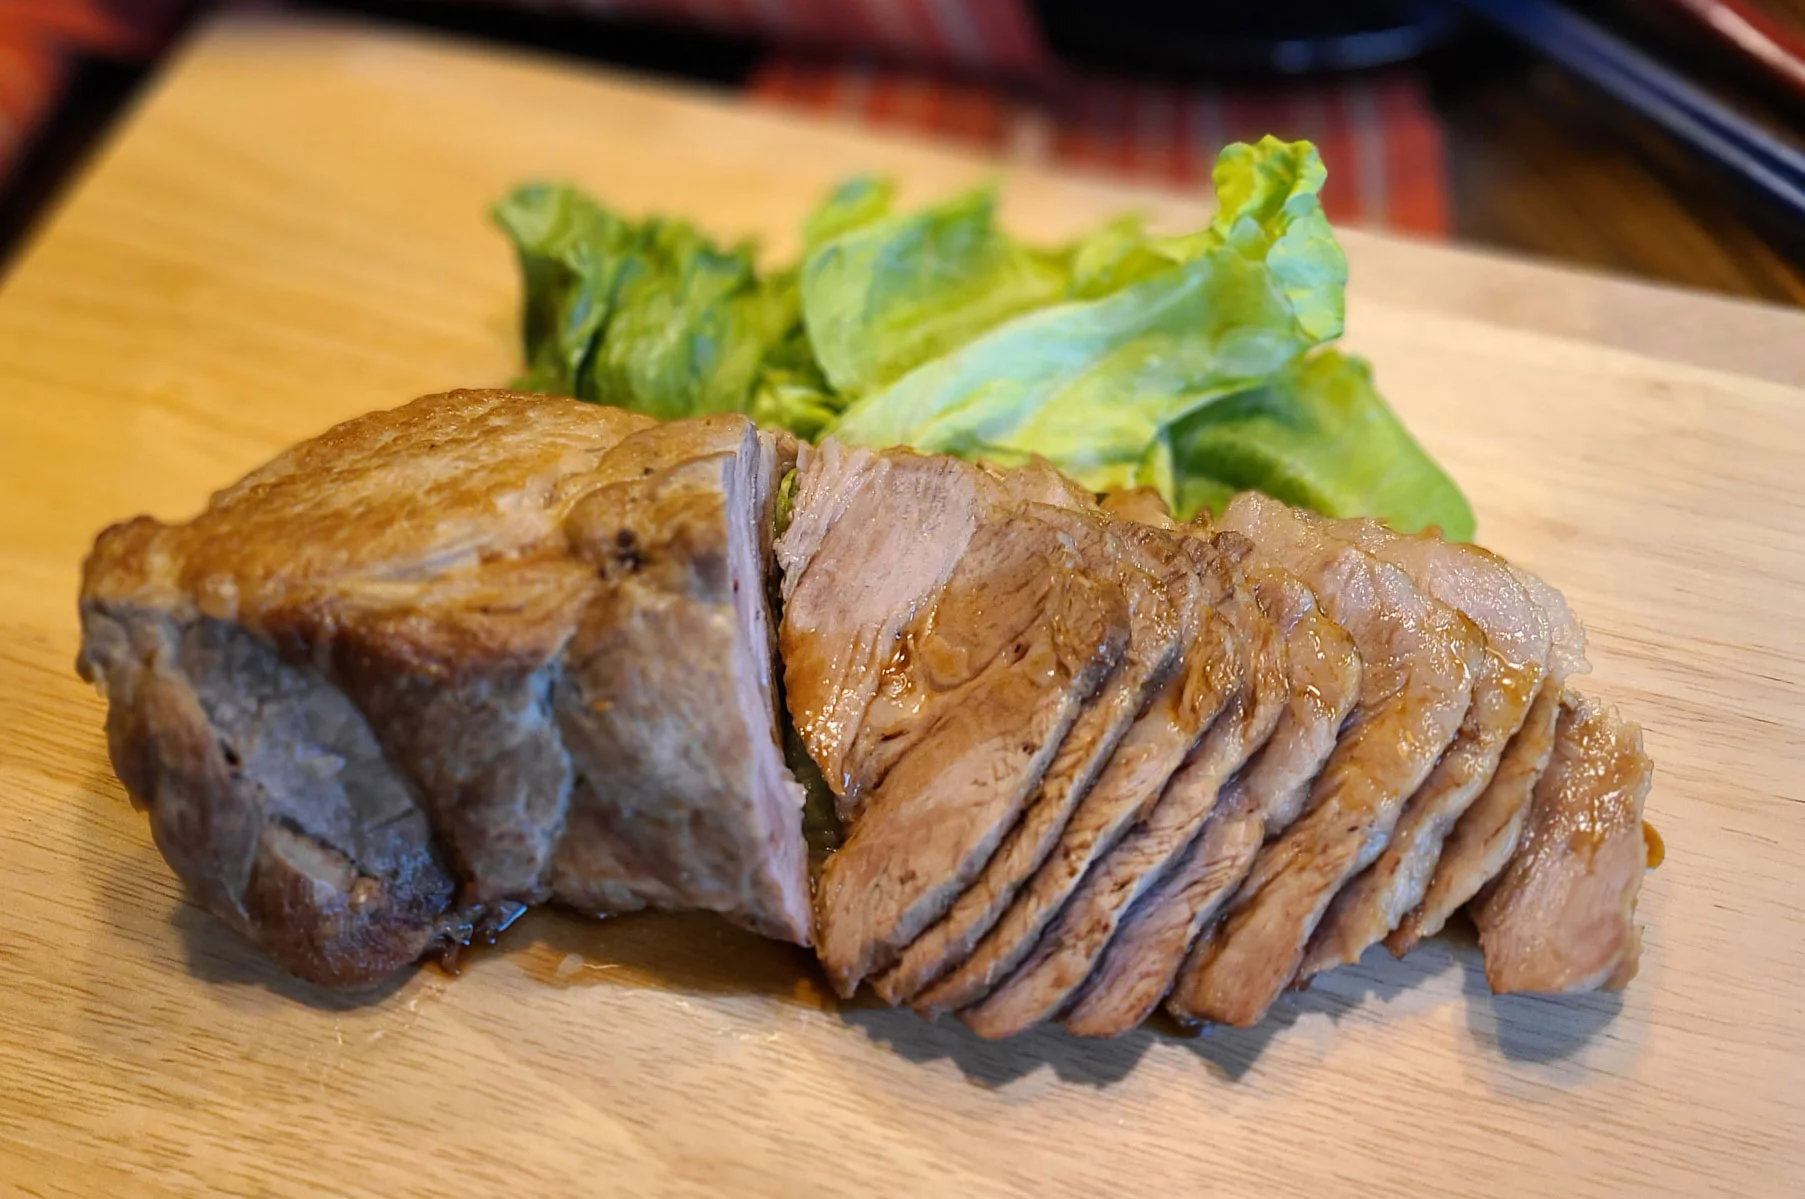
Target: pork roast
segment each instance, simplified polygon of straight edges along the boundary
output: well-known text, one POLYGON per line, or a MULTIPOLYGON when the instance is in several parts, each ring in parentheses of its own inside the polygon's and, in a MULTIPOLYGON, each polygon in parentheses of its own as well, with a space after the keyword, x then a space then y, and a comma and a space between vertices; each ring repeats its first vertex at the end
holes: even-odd
POLYGON ((795 457, 794 443, 731 415, 672 424, 568 400, 491 391, 447 393, 353 420, 292 449, 224 491, 191 523, 170 526, 142 517, 103 532, 83 570, 81 671, 107 696, 110 756, 168 860, 199 900, 300 977, 341 985, 376 978, 477 925, 503 923, 527 905, 556 899, 597 915, 649 906, 708 908, 773 937, 808 944, 810 925, 800 791, 782 762, 773 703, 772 624, 765 595, 775 483, 795 457))
POLYGON ((198 900, 302 978, 357 985, 503 926, 531 904, 555 902, 599 917, 648 907, 710 910, 766 935, 815 946, 830 982, 1003 1037, 1052 1018, 1088 1037, 1125 1033, 1163 1001, 1180 1021, 1252 1024, 1282 992, 1384 940, 1400 953, 1469 904, 1493 989, 1565 992, 1621 985, 1636 970, 1647 763, 1637 730, 1567 685, 1585 667, 1583 631, 1552 587, 1477 548, 1314 515, 1254 494, 1181 526, 1148 491, 1096 499, 1042 463, 1009 470, 901 449, 805 447, 733 415, 667 422, 547 396, 467 390, 353 420, 272 460, 180 526, 142 517, 102 532, 83 574, 81 672, 104 692, 112 762, 168 860, 198 900), (811 885, 800 789, 784 761, 786 708, 798 763, 818 768, 842 828, 811 885), (785 528, 777 537, 779 482, 794 468, 785 528))

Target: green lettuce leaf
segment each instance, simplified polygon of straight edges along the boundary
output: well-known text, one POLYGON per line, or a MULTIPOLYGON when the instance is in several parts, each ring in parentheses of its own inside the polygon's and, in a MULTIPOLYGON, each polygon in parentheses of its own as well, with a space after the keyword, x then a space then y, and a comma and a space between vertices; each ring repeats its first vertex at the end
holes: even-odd
MULTIPOLYGON (((1206 230, 1186 238, 1153 239, 1138 235, 1138 226, 1121 222, 1076 247, 1069 257, 1074 299, 1017 315, 852 404, 829 431, 847 442, 875 445, 900 444, 1013 465, 1040 455, 1096 491, 1152 483, 1173 499, 1176 484, 1161 436, 1166 427, 1223 396, 1247 390, 1341 330, 1346 266, 1317 200, 1325 175, 1314 147, 1267 138, 1256 147, 1234 146, 1222 153, 1215 174, 1220 210, 1206 230)), ((829 378, 834 378, 815 326, 805 270, 803 310, 829 378)))
POLYGON ((1214 403, 1173 426, 1164 436, 1175 485, 1175 507, 1186 516, 1202 507, 1217 509, 1237 490, 1253 489, 1332 516, 1372 515, 1407 533, 1434 526, 1449 540, 1470 541, 1474 532, 1474 515, 1460 490, 1413 438, 1373 387, 1369 366, 1363 361, 1329 348, 1293 364, 1261 386, 1214 403))
POLYGON ((857 179, 839 189, 805 226, 806 255, 801 274, 802 307, 812 350, 835 391, 852 398, 886 386, 914 368, 939 357, 1006 319, 1063 298, 1068 281, 1062 255, 1027 248, 995 228, 995 194, 987 188, 970 191, 915 213, 890 212, 892 189, 883 184, 857 179))
POLYGON ((893 180, 871 176, 855 176, 842 182, 822 205, 804 220, 803 239, 805 256, 836 237, 892 215, 896 188, 893 180))
POLYGON ((537 185, 521 188, 498 204, 493 215, 513 241, 526 285, 522 324, 527 363, 524 385, 645 412, 663 419, 753 408, 762 391, 779 385, 764 372, 768 358, 808 360, 800 319, 800 295, 793 272, 760 278, 749 243, 723 249, 683 222, 660 220, 626 221, 569 187, 537 185))
POLYGON ((978 188, 915 212, 897 212, 893 184, 870 176, 848 180, 806 219, 799 263, 760 272, 752 245, 719 246, 682 221, 623 219, 570 187, 526 186, 500 202, 494 216, 514 242, 525 284, 522 323, 528 385, 669 418, 732 410, 812 440, 829 433, 856 444, 908 446, 1013 465, 1041 456, 1095 491, 1152 484, 1182 513, 1219 506, 1238 489, 1253 488, 1335 515, 1374 514, 1405 530, 1437 525, 1453 538, 1471 537, 1473 517, 1458 489, 1410 436, 1373 388, 1366 364, 1322 347, 1342 333, 1346 264, 1318 201, 1326 172, 1313 146, 1270 139, 1224 149, 1215 168, 1216 214, 1203 229, 1180 236, 1151 235, 1137 218, 1122 217, 1061 248, 1030 248, 996 227, 994 192, 978 188))

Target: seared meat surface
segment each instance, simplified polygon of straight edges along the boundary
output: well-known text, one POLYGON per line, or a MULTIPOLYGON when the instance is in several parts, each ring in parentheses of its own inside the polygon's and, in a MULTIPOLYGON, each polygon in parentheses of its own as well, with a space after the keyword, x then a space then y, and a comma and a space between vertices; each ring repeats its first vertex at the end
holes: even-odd
POLYGON ((552 709, 572 766, 573 784, 552 864, 551 893, 558 902, 598 916, 644 908, 697 908, 727 913, 764 934, 806 943, 809 929, 799 817, 802 796, 779 754, 773 664, 774 631, 763 582, 771 556, 770 509, 778 478, 794 458, 735 417, 656 425, 623 441, 603 462, 602 482, 574 505, 565 529, 603 585, 577 618, 551 692, 552 709))
POLYGON ((503 922, 524 905, 561 897, 596 912, 658 905, 713 908, 766 934, 807 943, 809 919, 797 790, 781 760, 771 699, 770 622, 763 603, 772 491, 795 449, 734 416, 670 425, 562 399, 460 391, 357 419, 296 447, 220 494, 194 522, 170 527, 145 517, 103 532, 83 571, 81 670, 107 694, 113 762, 179 875, 208 907, 300 976, 341 985, 369 980, 408 962, 467 921, 503 922), (663 721, 611 723, 599 707, 629 692, 663 721))

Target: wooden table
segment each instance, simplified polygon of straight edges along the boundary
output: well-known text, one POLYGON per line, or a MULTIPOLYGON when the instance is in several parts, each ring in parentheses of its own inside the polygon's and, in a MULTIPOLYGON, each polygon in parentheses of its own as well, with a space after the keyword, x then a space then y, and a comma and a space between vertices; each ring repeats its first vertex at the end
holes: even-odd
MULTIPOLYGON (((1047 1030, 1001 1045, 864 1004, 833 1005, 807 956, 692 918, 646 917, 596 924, 540 913, 456 980, 423 969, 376 996, 336 997, 288 981, 183 899, 105 763, 100 704, 73 676, 75 567, 98 526, 142 509, 173 518, 292 438, 433 388, 501 380, 513 369, 514 268, 482 207, 518 178, 573 178, 627 209, 684 212, 725 233, 761 233, 786 254, 803 206, 853 167, 893 170, 919 198, 982 175, 985 164, 921 146, 792 122, 653 87, 365 29, 242 21, 212 27, 169 69, 0 288, 0 1015, 0 1186, 31 1194, 733 1193, 737 1194, 1229 1192, 1300 1194, 1802 1194, 1805 1186, 1805 697, 1805 316, 1353 235, 1352 336, 1405 418, 1471 492, 1485 541, 1562 585, 1593 629, 1594 690, 1642 722, 1659 772, 1649 808, 1670 853, 1643 893, 1648 945, 1641 977, 1620 998, 1488 998, 1471 947, 1448 943, 1332 974, 1260 1029, 1186 1039, 1158 1029, 1098 1044, 1047 1030)), ((1175 225, 1200 219, 1182 202, 1023 173, 1008 178, 1007 219, 1034 234, 1066 233, 1132 201, 1175 225)))

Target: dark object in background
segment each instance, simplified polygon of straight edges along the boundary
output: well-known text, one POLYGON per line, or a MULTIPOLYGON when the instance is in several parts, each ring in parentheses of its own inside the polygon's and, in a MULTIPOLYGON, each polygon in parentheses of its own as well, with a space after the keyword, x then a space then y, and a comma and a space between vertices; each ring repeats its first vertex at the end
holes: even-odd
POLYGON ((1608 97, 1652 123, 1704 161, 1733 176, 1799 222, 1805 223, 1805 155, 1670 67, 1598 25, 1549 0, 1459 0, 1462 6, 1529 48, 1554 61, 1608 97))
POLYGON ((1795 115, 1805 116, 1805 30, 1786 25, 1749 0, 1667 0, 1666 5, 1645 5, 1635 9, 1636 14, 1670 30, 1670 36, 1685 38, 1688 44, 1696 47, 1700 31, 1711 35, 1716 58, 1732 66, 1741 80, 1759 85, 1792 105, 1795 115), (1750 80, 1748 67, 1753 66, 1759 77, 1750 80))
POLYGON ((1297 0, 1281 3, 1242 0, 1238 3, 1180 4, 1165 0, 1040 0, 1034 5, 1047 41, 1063 59, 1121 70, 1155 70, 1191 74, 1295 74, 1372 68, 1413 59, 1442 43, 1458 27, 1458 13, 1441 0, 1297 0))
POLYGON ((51 110, 41 129, 20 132, 26 139, 21 153, 8 166, 0 165, 0 266, 8 265, 13 252, 138 87, 146 71, 140 66, 118 61, 95 59, 79 63, 70 73, 62 99, 51 110))

